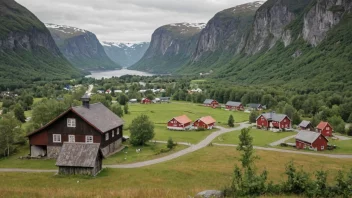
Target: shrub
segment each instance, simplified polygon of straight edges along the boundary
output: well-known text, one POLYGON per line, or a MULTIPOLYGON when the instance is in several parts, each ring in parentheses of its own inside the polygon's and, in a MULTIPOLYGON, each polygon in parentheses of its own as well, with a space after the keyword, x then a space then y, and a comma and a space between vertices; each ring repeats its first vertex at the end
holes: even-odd
POLYGON ((171 150, 172 149, 173 149, 175 145, 171 137, 170 137, 167 142, 167 148, 171 150))
POLYGON ((130 126, 130 131, 131 135, 130 140, 131 144, 135 146, 142 145, 143 145, 148 141, 153 139, 155 134, 154 131, 154 124, 150 121, 148 116, 146 115, 140 115, 133 120, 130 126))

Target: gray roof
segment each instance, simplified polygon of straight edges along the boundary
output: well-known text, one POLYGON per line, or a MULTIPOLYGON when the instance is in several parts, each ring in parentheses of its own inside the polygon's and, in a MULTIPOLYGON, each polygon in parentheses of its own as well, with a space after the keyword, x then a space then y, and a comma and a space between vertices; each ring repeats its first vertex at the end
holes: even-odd
MULTIPOLYGON (((308 131, 299 131, 299 132, 296 136, 295 138, 298 140, 305 141, 303 142, 313 143, 317 138, 321 136, 321 134, 316 132, 308 131)), ((324 136, 323 137, 326 139, 324 136)))
MULTIPOLYGON (((282 121, 287 115, 283 114, 279 114, 268 112, 270 113, 266 113, 262 114, 267 120, 270 120, 278 122, 282 121)), ((259 115, 258 119, 260 117, 259 115)))
POLYGON ((237 107, 241 105, 243 103, 239 102, 228 101, 226 104, 228 106, 233 106, 237 107))
POLYGON ((89 108, 83 107, 85 106, 72 107, 72 110, 83 118, 99 130, 104 133, 105 132, 118 127, 124 124, 124 121, 109 109, 106 107, 101 103, 96 103, 94 104, 90 104, 89 108))
POLYGON ((251 103, 247 105, 251 108, 257 108, 262 105, 260 104, 251 103))
POLYGON ((312 122, 304 120, 298 125, 301 127, 308 127, 308 125, 312 122))
POLYGON ((95 165, 96 158, 98 157, 98 153, 100 152, 100 144, 94 143, 90 144, 84 143, 71 143, 65 142, 62 147, 59 155, 56 162, 56 166, 60 166, 79 167, 92 167, 92 169, 95 165))
POLYGON ((215 100, 211 99, 207 99, 202 103, 205 104, 210 104, 215 100))

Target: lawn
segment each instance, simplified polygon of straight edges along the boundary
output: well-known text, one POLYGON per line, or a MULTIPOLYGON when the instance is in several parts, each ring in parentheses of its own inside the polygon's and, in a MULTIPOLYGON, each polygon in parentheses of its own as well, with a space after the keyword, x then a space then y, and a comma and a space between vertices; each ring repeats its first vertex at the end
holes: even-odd
POLYGON ((187 146, 183 145, 179 145, 175 146, 172 150, 168 151, 167 146, 166 144, 159 144, 149 143, 149 145, 143 146, 134 147, 130 145, 127 147, 121 152, 115 154, 109 157, 102 162, 107 165, 116 164, 122 164, 131 163, 149 160, 166 156, 167 155, 174 153, 183 149, 187 148, 187 146), (136 149, 141 149, 141 150, 138 154, 136 151, 136 149), (165 150, 167 152, 161 152, 161 150, 165 150))
MULTIPOLYGON (((275 132, 263 130, 253 129, 251 129, 250 134, 253 138, 253 145, 258 146, 267 146, 271 143, 286 137, 291 136, 296 134, 298 133, 292 132, 275 132)), ((218 137, 218 138, 213 141, 213 142, 217 143, 232 144, 238 144, 239 142, 238 135, 239 137, 240 131, 232 131, 234 132, 227 133, 218 137)))
POLYGON ((3 102, 0 102, 0 108, 2 108, 2 106, 3 102))
MULTIPOLYGON (((127 198, 136 197, 160 197, 173 198, 193 196, 200 191, 211 189, 222 189, 230 184, 234 166, 238 161, 240 154, 235 148, 213 147, 207 147, 198 151, 167 162, 142 168, 132 169, 106 169, 97 178, 55 176, 51 173, 0 173, 1 182, 0 191, 0 197, 11 197, 15 194, 18 197, 121 197, 127 198)), ((348 170, 352 165, 352 159, 335 159, 323 157, 311 156, 263 151, 254 151, 260 157, 256 162, 258 171, 269 170, 268 179, 278 183, 282 182, 286 180, 285 171, 285 165, 292 160, 300 167, 312 174, 318 170, 328 170, 328 181, 331 181, 336 175, 338 170, 348 170)))

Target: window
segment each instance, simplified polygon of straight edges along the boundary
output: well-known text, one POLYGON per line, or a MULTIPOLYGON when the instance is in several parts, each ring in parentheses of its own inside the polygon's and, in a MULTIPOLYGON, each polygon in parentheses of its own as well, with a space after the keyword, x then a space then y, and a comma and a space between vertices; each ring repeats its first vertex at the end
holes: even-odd
POLYGON ((120 133, 120 128, 117 128, 116 136, 117 135, 121 134, 120 133))
POLYGON ((75 142, 75 135, 69 135, 69 137, 68 141, 71 142, 75 142))
POLYGON ((68 118, 67 121, 67 127, 76 127, 76 120, 73 118, 68 118))
POLYGON ((106 141, 109 140, 109 133, 106 133, 105 135, 105 139, 106 141))
POLYGON ((323 146, 321 146, 321 150, 324 150, 325 147, 323 146))
POLYGON ((284 122, 286 122, 286 119, 284 119, 284 122))
POLYGON ((56 143, 61 143, 61 134, 53 134, 53 142, 56 143))
POLYGON ((93 143, 93 136, 86 136, 86 143, 93 143))
POLYGON ((328 128, 327 126, 326 130, 330 130, 329 126, 328 128))
POLYGON ((112 130, 112 136, 113 138, 115 134, 114 131, 115 130, 112 130))

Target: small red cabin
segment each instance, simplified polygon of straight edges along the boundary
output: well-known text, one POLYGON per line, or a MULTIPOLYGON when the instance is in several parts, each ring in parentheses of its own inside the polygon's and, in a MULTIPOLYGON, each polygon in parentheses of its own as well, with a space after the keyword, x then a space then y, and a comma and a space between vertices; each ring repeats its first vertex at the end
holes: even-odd
POLYGON ((151 104, 151 100, 147 98, 143 98, 141 101, 141 104, 151 104))
POLYGON ((319 151, 321 151, 327 149, 328 142, 327 138, 320 133, 309 131, 300 131, 296 136, 296 148, 299 149, 303 149, 307 148, 312 149, 319 151))
POLYGON ((225 106, 227 110, 232 110, 243 111, 244 109, 244 107, 241 102, 238 102, 228 101, 225 106))
POLYGON ((283 114, 277 114, 273 112, 269 112, 271 113, 265 113, 258 116, 256 120, 257 128, 271 128, 286 129, 291 128, 291 120, 287 115, 283 114))
POLYGON ((300 130, 313 131, 314 131, 314 128, 310 121, 303 120, 299 125, 300 126, 298 126, 300 130))
POLYGON ((215 126, 216 120, 210 116, 205 116, 207 117, 203 117, 197 120, 193 123, 193 127, 196 129, 200 128, 207 129, 211 129, 215 126))
POLYGON ((167 128, 171 130, 188 130, 191 126, 191 122, 193 121, 186 116, 187 115, 183 115, 181 116, 175 117, 170 120, 167 124, 167 128))
POLYGON ((220 105, 219 104, 216 100, 210 99, 206 99, 203 103, 203 105, 209 107, 216 108, 220 105))
POLYGON ((316 128, 318 133, 320 133, 325 136, 332 136, 333 129, 329 123, 327 122, 320 122, 316 128))

